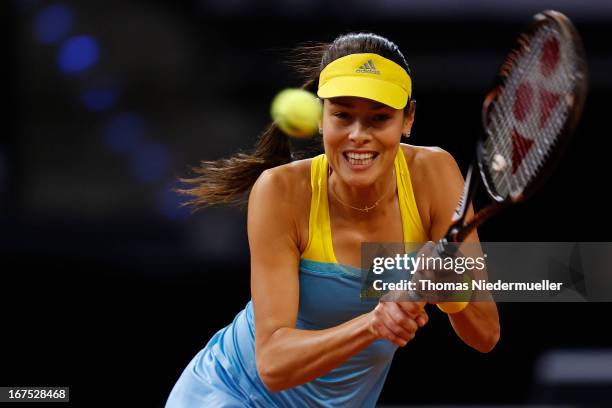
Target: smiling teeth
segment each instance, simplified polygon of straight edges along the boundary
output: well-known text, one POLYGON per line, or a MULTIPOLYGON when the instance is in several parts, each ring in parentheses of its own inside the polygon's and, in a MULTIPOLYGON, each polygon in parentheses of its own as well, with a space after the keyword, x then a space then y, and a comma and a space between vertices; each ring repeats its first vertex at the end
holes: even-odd
POLYGON ((346 155, 350 163, 356 165, 361 165, 368 164, 374 159, 375 155, 376 154, 372 152, 366 153, 361 153, 347 152, 346 155))

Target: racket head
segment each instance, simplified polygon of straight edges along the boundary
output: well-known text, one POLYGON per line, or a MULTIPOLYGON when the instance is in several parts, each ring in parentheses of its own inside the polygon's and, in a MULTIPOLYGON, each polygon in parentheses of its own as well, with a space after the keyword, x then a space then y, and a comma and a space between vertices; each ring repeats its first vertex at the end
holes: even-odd
POLYGON ((548 10, 537 14, 518 38, 515 46, 506 58, 497 76, 494 86, 484 100, 482 114, 484 134, 477 146, 477 163, 483 183, 490 197, 498 203, 514 203, 522 201, 534 193, 546 180, 560 160, 580 119, 586 98, 588 86, 588 75, 585 54, 580 36, 569 19, 558 11, 548 10))

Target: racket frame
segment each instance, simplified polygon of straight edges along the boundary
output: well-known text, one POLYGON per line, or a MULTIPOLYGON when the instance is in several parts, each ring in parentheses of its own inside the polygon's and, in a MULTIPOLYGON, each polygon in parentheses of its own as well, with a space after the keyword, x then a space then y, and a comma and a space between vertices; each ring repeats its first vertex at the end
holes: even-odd
POLYGON ((562 40, 568 40, 572 41, 576 62, 576 75, 583 76, 575 81, 571 95, 572 101, 567 101, 570 106, 568 116, 544 164, 532 181, 518 194, 505 197, 499 196, 493 186, 492 178, 485 165, 484 143, 485 139, 484 134, 478 139, 475 157, 468 170, 463 193, 453 218, 453 222, 442 242, 462 242, 474 230, 484 222, 500 211, 507 207, 525 200, 541 187, 548 179, 557 166, 567 147, 580 118, 586 99, 588 84, 588 74, 584 49, 580 36, 570 20, 563 14, 553 10, 546 10, 535 15, 529 25, 521 33, 518 38, 516 47, 507 56, 498 74, 493 88, 487 95, 483 103, 482 118, 484 128, 488 129, 489 113, 496 99, 503 89, 507 77, 514 65, 514 59, 525 45, 525 37, 529 38, 544 24, 555 24, 562 34, 562 40), (465 222, 468 208, 474 197, 481 180, 488 194, 493 202, 476 213, 469 222, 465 222))

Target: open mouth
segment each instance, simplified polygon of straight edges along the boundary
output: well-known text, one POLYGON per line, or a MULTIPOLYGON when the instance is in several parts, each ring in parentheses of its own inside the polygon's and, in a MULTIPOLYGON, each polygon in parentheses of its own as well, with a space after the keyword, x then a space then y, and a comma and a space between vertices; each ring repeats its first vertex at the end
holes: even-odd
POLYGON ((350 165, 355 166, 369 166, 375 160, 378 155, 378 152, 344 152, 343 155, 350 165))

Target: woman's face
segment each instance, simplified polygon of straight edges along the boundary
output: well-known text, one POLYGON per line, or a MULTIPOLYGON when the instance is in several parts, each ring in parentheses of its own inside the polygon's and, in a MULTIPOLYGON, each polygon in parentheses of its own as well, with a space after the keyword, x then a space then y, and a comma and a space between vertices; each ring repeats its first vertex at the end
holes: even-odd
POLYGON ((413 110, 408 114, 404 114, 404 110, 399 110, 369 99, 354 97, 339 97, 324 100, 322 126, 325 152, 332 168, 340 178, 344 182, 355 188, 364 188, 372 186, 374 182, 388 173, 392 167, 402 134, 411 128, 413 117, 413 110))

